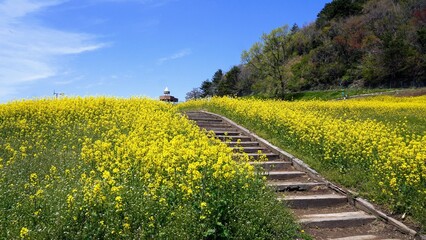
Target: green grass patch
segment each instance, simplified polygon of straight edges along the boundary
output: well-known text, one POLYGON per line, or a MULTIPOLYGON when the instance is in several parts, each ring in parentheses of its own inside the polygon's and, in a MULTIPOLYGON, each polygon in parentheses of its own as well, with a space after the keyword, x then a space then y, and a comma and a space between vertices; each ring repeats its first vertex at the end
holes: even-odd
POLYGON ((289 101, 310 100, 332 100, 341 99, 345 97, 348 98, 364 94, 381 93, 388 93, 390 94, 395 92, 395 89, 337 89, 333 90, 325 90, 311 91, 307 91, 292 93, 287 93, 283 99, 289 101))

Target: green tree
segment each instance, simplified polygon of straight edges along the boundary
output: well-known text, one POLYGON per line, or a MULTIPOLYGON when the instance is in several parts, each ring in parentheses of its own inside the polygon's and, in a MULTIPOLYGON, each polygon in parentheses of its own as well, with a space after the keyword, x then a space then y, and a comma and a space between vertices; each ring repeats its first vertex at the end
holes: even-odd
POLYGON ((208 80, 203 81, 200 88, 201 92, 201 97, 210 97, 214 95, 213 89, 213 85, 211 81, 207 79, 208 80))
POLYGON ((254 74, 261 82, 256 83, 260 92, 272 97, 283 97, 286 90, 287 79, 284 70, 284 65, 291 55, 287 46, 289 38, 288 25, 273 30, 268 34, 263 34, 260 42, 254 44, 249 51, 244 51, 242 54, 242 62, 250 66, 254 74))
POLYGON ((217 93, 218 96, 232 96, 237 95, 237 83, 239 79, 239 77, 240 69, 236 66, 234 66, 225 74, 218 84, 217 93))
POLYGON ((331 2, 326 4, 324 8, 320 12, 317 16, 317 20, 316 21, 317 27, 321 28, 322 27, 332 20, 336 20, 350 16, 360 14, 362 11, 362 5, 368 0, 334 0, 331 2))
POLYGON ((189 100, 202 98, 203 93, 202 92, 200 89, 201 88, 193 88, 190 92, 186 93, 186 97, 184 98, 188 101, 189 100))
POLYGON ((290 35, 292 35, 296 33, 300 30, 299 26, 295 23, 294 23, 290 31, 290 35))
POLYGON ((213 95, 218 95, 218 89, 219 85, 223 78, 223 71, 220 69, 218 69, 214 74, 212 78, 212 89, 213 95))
POLYGON ((255 82, 255 79, 250 69, 247 65, 242 64, 238 66, 239 69, 238 80, 236 83, 236 95, 239 96, 246 96, 253 95, 253 91, 252 87, 255 82))

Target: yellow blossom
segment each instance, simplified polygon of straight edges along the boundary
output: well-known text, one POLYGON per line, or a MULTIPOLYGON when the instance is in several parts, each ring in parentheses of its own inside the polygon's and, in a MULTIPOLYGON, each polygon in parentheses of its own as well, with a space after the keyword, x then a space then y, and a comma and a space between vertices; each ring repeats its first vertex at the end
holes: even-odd
POLYGON ((22 238, 26 238, 28 236, 29 230, 28 228, 24 227, 22 227, 20 231, 20 237, 22 238))

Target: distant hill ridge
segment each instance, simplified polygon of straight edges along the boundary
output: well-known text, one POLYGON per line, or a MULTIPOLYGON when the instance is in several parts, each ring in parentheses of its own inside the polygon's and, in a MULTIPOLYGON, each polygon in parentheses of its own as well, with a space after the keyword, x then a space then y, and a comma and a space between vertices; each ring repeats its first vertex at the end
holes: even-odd
POLYGON ((232 96, 255 96, 277 98, 285 98, 286 94, 299 91, 344 88, 376 88, 380 87, 391 88, 422 87, 426 86, 426 2, 422 0, 335 0, 325 5, 318 15, 315 22, 301 28, 295 24, 291 28, 287 25, 274 29, 268 34, 262 35, 259 42, 254 43, 250 49, 243 52, 241 56, 242 63, 231 68, 228 72, 224 72, 220 69, 215 72, 211 80, 205 80, 199 88, 195 88, 187 94, 187 99, 202 97, 231 95, 232 96))

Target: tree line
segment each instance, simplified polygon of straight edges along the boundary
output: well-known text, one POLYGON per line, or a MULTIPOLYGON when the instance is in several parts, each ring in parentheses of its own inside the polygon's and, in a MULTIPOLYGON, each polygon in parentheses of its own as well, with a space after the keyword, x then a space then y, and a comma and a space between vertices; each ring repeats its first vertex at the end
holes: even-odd
POLYGON ((212 78, 202 82, 201 86, 187 93, 187 99, 214 96, 254 96, 276 98, 284 98, 286 93, 310 90, 321 90, 341 87, 364 88, 389 88, 422 87, 426 85, 426 1, 422 0, 334 0, 324 6, 314 22, 301 28, 295 24, 291 27, 287 25, 275 29, 267 34, 263 34, 258 42, 254 43, 250 49, 245 51, 241 55, 241 64, 234 66, 228 71, 224 72, 220 69, 215 72, 212 78))

